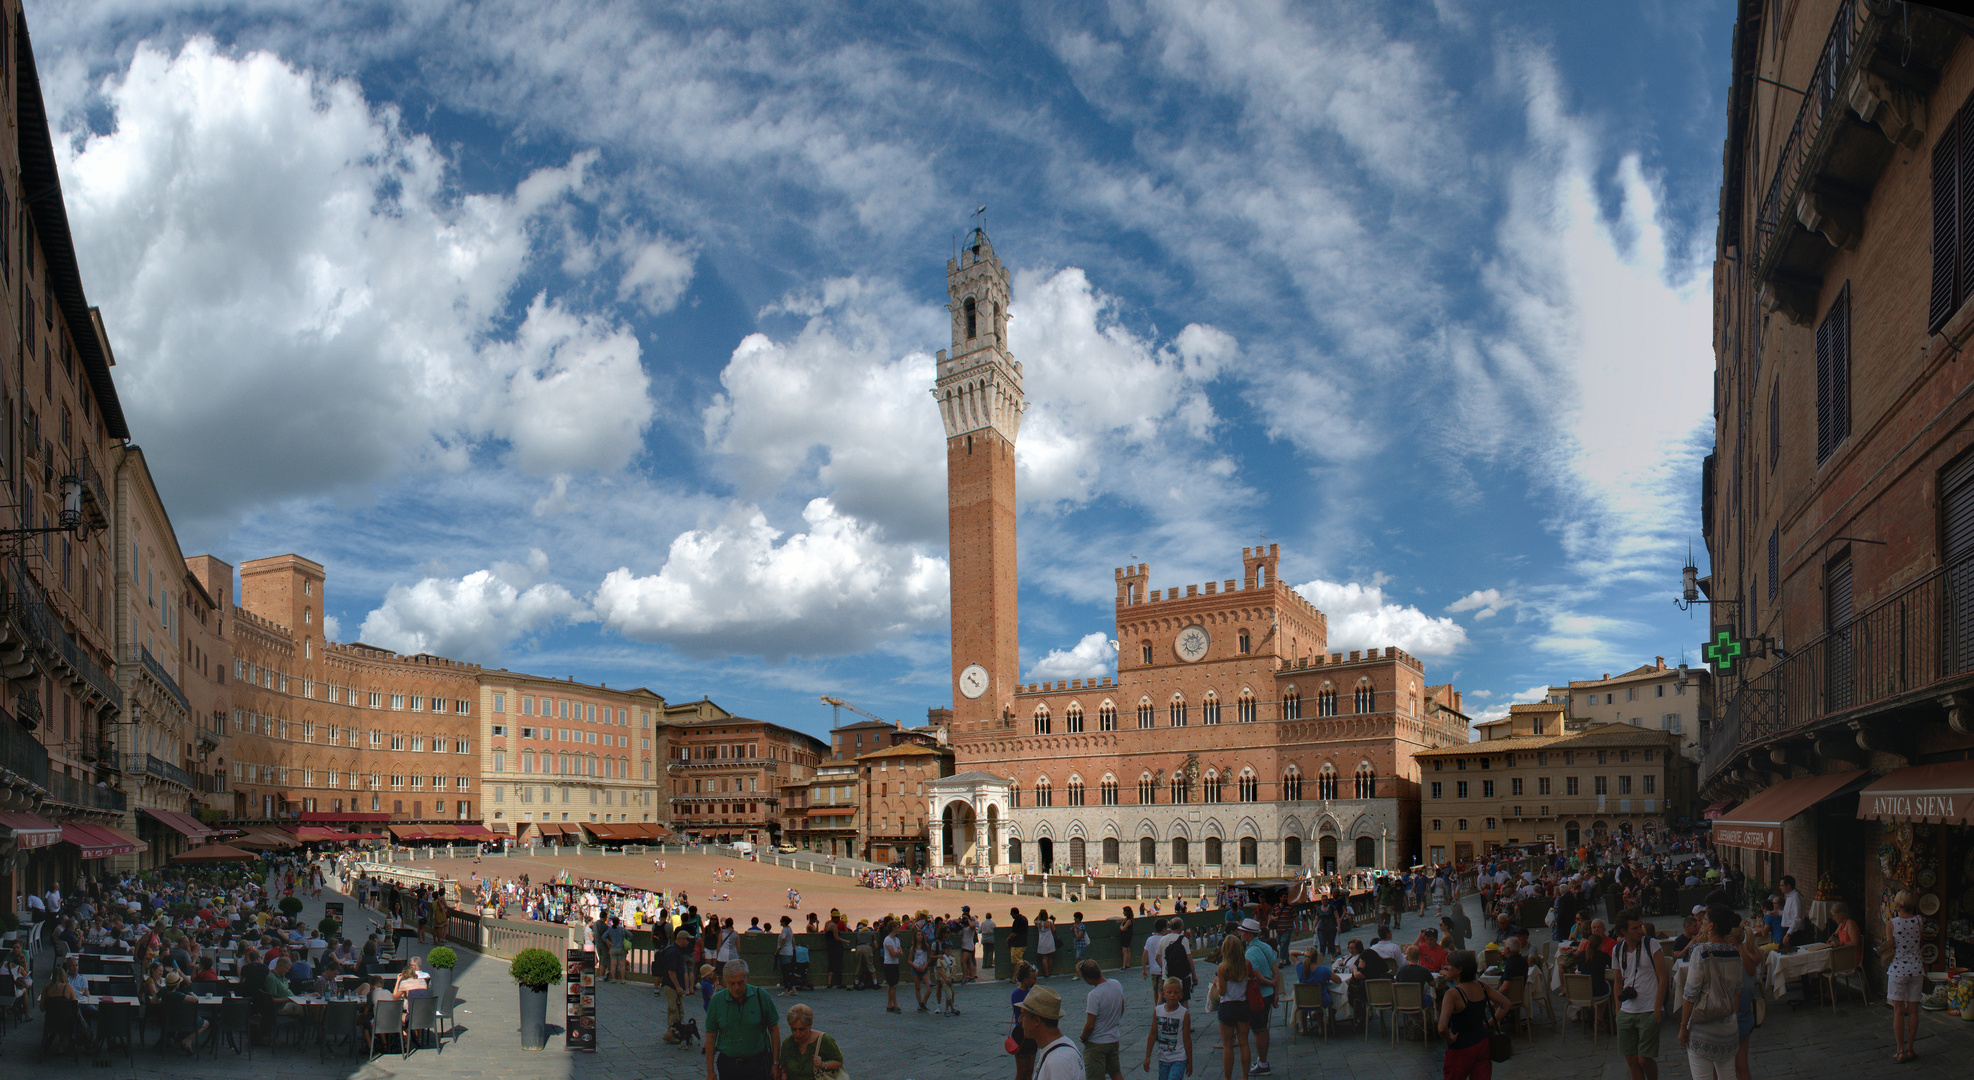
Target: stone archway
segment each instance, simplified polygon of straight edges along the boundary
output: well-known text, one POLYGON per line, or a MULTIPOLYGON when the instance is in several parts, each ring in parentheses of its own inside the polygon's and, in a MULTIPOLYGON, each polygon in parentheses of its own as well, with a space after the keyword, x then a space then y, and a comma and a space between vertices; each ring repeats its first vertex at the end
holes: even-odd
POLYGON ((1319 869, 1322 874, 1336 874, 1338 870, 1338 842, 1336 836, 1326 834, 1319 838, 1319 869))
POLYGON ((946 804, 941 815, 943 865, 953 867, 971 865, 978 860, 977 835, 977 816, 971 804, 957 800, 946 804))
POLYGON ((1045 874, 1052 873, 1055 865, 1054 854, 1054 839, 1044 835, 1036 840, 1036 861, 1039 872, 1045 874))

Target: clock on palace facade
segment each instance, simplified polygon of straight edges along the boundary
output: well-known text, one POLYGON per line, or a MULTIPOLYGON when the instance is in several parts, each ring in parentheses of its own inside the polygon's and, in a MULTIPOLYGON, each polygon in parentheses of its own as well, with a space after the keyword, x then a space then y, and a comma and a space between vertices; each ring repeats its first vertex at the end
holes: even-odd
POLYGON ((1175 651, 1180 658, 1189 663, 1196 662, 1206 657, 1210 644, 1210 638, 1207 632, 1202 626, 1192 625, 1181 631, 1175 640, 1175 651))
POLYGON ((990 680, 987 671, 978 663, 967 666, 961 673, 959 680, 959 687, 963 695, 969 699, 977 699, 988 689, 990 680))

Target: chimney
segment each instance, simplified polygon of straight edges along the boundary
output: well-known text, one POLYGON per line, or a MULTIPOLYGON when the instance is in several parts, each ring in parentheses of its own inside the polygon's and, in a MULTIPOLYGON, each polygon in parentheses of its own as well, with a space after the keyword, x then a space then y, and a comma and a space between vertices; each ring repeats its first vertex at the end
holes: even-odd
POLYGON ((1666 664, 1664 656, 1659 656, 1654 659, 1656 659, 1656 669, 1662 671, 1666 669, 1666 664))
POLYGON ((1610 673, 1607 672, 1602 674, 1602 681, 1607 681, 1611 678, 1610 673))

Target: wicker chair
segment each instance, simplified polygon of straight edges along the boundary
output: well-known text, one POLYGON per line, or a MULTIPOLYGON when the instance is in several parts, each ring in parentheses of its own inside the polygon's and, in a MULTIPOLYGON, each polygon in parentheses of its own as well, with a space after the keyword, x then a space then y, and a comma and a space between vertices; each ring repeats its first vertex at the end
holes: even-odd
POLYGON ((1589 973, 1566 973, 1564 977, 1565 995, 1569 1006, 1589 1009, 1591 1016, 1594 1049, 1603 1018, 1608 1014, 1611 1019, 1611 1025, 1615 1032, 1615 1001, 1608 988, 1603 995, 1594 995, 1592 977, 1589 973))
POLYGON ((1391 986, 1393 1015, 1392 1036, 1392 1045, 1396 1047, 1398 1039, 1399 1020, 1408 1015, 1416 1017, 1419 1023, 1421 1044, 1426 1044, 1428 1019, 1424 984, 1410 981, 1396 981, 1391 986))
POLYGON ((1390 1015, 1394 1008, 1393 991, 1393 979, 1365 979, 1364 986, 1365 995, 1364 1036, 1367 1042, 1371 1020, 1381 1009, 1387 1013, 1387 1023, 1391 1019, 1390 1015))

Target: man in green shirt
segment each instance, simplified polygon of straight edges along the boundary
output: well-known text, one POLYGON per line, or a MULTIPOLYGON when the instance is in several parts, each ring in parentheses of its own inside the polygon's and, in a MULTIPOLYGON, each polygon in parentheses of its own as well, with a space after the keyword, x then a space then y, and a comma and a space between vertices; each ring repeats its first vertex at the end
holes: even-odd
POLYGON ((778 1056, 781 1043, 778 1024, 779 1017, 767 992, 748 985, 748 964, 743 960, 728 960, 721 975, 726 989, 714 995, 707 1007, 706 1032, 707 1080, 782 1080, 783 1075, 778 1056))
POLYGON ((269 972, 263 983, 263 989, 274 1002, 276 1012, 283 1015, 292 1015, 301 1013, 301 1005, 293 999, 293 993, 288 977, 293 963, 287 957, 281 957, 269 972))

